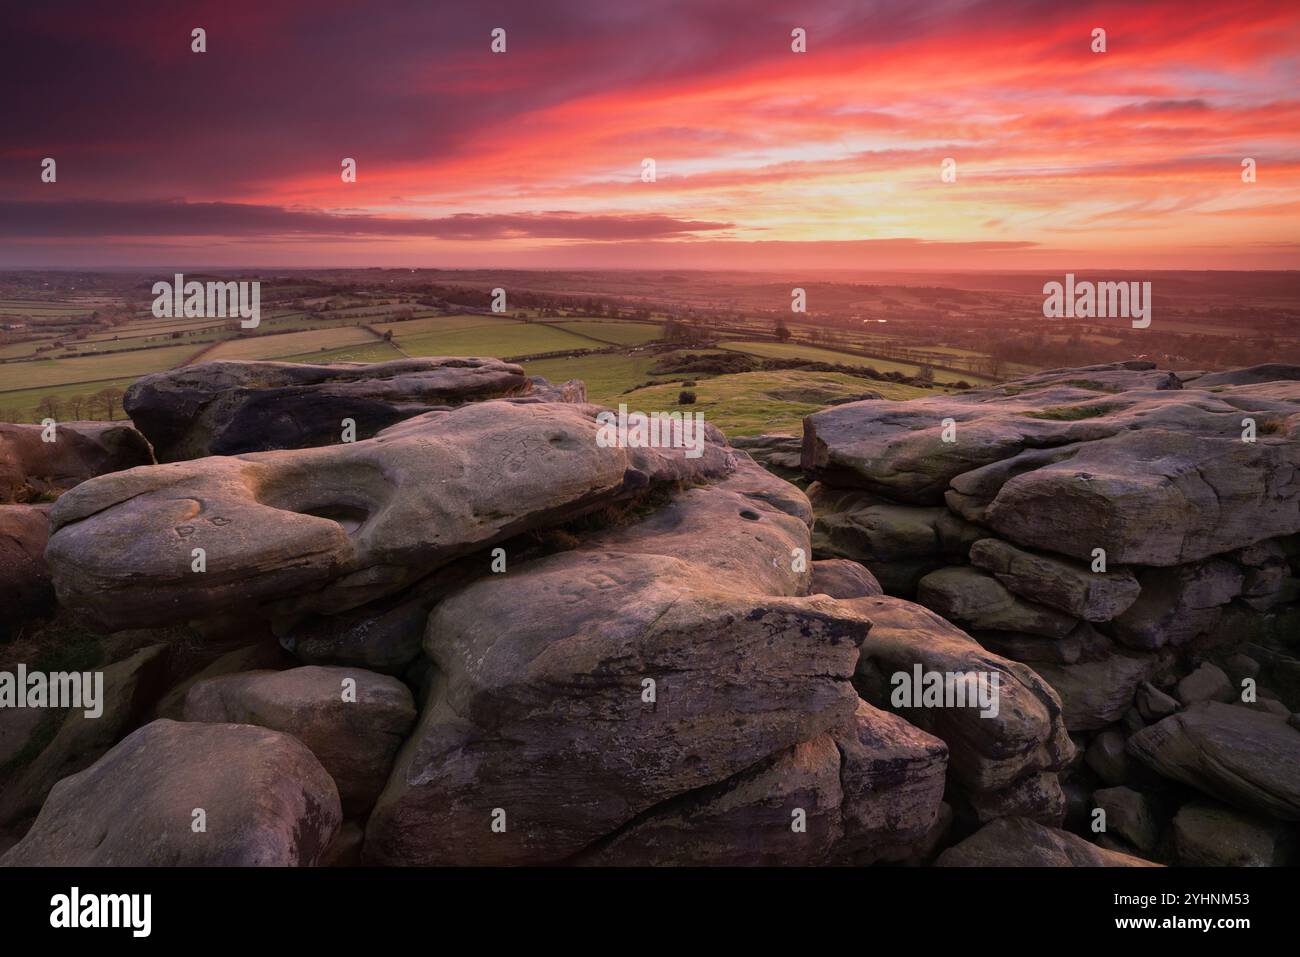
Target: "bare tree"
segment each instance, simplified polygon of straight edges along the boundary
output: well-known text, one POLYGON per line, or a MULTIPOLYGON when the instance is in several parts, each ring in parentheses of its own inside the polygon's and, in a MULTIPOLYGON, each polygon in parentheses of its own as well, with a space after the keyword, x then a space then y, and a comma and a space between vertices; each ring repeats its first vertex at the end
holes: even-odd
POLYGON ((122 390, 114 388, 106 388, 94 394, 90 399, 93 407, 104 411, 106 420, 113 421, 117 410, 124 394, 122 390))
POLYGON ((40 399, 37 405, 37 412, 43 418, 59 419, 62 408, 62 404, 56 395, 46 395, 40 399))

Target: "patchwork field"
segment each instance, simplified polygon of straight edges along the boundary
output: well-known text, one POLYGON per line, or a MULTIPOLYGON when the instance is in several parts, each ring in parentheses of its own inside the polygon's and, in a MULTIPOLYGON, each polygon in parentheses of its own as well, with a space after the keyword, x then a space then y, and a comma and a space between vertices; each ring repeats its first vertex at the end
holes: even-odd
MULTIPOLYGON (((677 408, 683 373, 657 375, 652 371, 669 353, 641 348, 662 338, 669 312, 648 309, 624 318, 595 317, 579 310, 523 305, 504 315, 461 311, 422 297, 331 291, 304 295, 312 287, 287 282, 263 300, 262 323, 254 333, 240 328, 237 320, 159 319, 140 298, 0 299, 0 316, 16 317, 0 337, 0 409, 9 420, 38 421, 53 408, 60 415, 106 416, 103 391, 126 388, 139 376, 196 361, 253 359, 311 363, 387 361, 407 357, 458 355, 509 358, 560 353, 571 355, 525 362, 526 371, 556 381, 583 379, 593 402, 614 405, 630 396, 648 410, 677 408)), ((726 429, 742 434, 795 427, 802 416, 834 399, 871 390, 906 397, 917 390, 849 375, 793 372, 694 375, 697 409, 726 429)), ((835 333, 838 345, 806 341, 816 330, 806 325, 792 326, 796 341, 772 341, 770 317, 737 315, 723 322, 720 349, 765 358, 803 359, 917 375, 916 351, 899 360, 855 355, 838 347, 866 351, 893 348, 894 339, 853 329, 835 333)), ((983 377, 935 369, 937 383, 990 381, 983 377)), ((961 360, 966 350, 937 345, 925 358, 961 360)), ((704 344, 681 348, 697 355, 717 351, 704 344)))

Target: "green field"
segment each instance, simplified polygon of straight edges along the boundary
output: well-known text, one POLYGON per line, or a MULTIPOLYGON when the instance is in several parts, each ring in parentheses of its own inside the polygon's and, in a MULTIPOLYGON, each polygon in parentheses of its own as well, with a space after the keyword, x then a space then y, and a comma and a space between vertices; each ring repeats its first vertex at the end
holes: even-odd
POLYGON ((164 370, 182 364, 197 351, 197 346, 189 344, 69 359, 46 359, 6 363, 0 367, 0 402, 4 401, 1 393, 74 383, 112 379, 164 370))
POLYGON ((106 306, 102 304, 79 304, 64 302, 52 302, 25 300, 0 300, 0 315, 30 316, 34 318, 61 317, 71 317, 88 315, 106 306))
MULTIPOLYGON (((37 406, 46 395, 54 396, 63 404, 72 396, 86 397, 105 389, 125 390, 140 377, 133 375, 125 378, 91 383, 72 383, 58 386, 0 393, 0 421, 11 422, 38 422, 41 418, 37 406)), ((103 417, 83 408, 81 417, 86 419, 103 417)), ((66 409, 59 414, 66 419, 73 417, 73 410, 66 409)), ((124 416, 119 409, 116 418, 120 419, 124 416)))
POLYGON ((391 331, 395 337, 404 337, 428 334, 457 332, 468 329, 489 328, 493 329, 510 328, 523 324, 513 319, 497 316, 471 315, 460 315, 456 316, 429 316, 401 321, 385 321, 368 323, 371 327, 382 333, 391 331))
POLYGON ((594 348, 600 348, 602 344, 566 331, 540 324, 511 321, 450 331, 427 332, 413 335, 395 334, 395 340, 400 348, 411 356, 486 356, 505 357, 594 348))
POLYGON ((374 335, 362 327, 344 326, 335 328, 267 335, 244 335, 219 344, 202 356, 203 361, 222 359, 233 360, 273 359, 293 355, 299 355, 323 349, 333 349, 379 342, 374 335))
POLYGON ((279 361, 303 363, 310 364, 340 362, 356 362, 371 363, 391 361, 404 358, 401 352, 390 343, 371 339, 370 343, 364 343, 354 346, 325 350, 313 353, 279 357, 279 361))
POLYGON ((744 436, 778 432, 801 433, 803 417, 822 408, 833 399, 854 396, 870 391, 891 399, 908 399, 935 393, 931 390, 885 382, 877 382, 842 373, 820 373, 790 370, 782 371, 741 373, 700 380, 686 389, 696 394, 695 404, 681 405, 678 400, 683 388, 679 383, 659 385, 636 390, 607 404, 626 403, 630 410, 645 412, 664 411, 703 412, 706 422, 716 426, 729 436, 744 436))

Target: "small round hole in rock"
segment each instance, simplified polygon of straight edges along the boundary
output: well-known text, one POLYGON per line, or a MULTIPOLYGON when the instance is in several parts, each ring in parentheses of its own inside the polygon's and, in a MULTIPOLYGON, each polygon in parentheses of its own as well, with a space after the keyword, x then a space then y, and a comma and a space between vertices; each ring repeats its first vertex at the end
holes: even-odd
POLYGON ((761 516, 755 511, 748 509, 742 509, 739 513, 742 518, 753 521, 759 521, 761 516))

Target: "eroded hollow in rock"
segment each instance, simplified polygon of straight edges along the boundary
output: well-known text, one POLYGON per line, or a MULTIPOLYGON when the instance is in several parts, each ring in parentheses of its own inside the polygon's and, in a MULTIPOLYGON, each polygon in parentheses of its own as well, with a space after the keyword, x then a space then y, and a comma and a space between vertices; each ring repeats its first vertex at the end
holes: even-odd
POLYGON ((270 507, 334 521, 349 534, 355 534, 373 516, 383 510, 393 493, 390 483, 380 470, 366 464, 352 462, 341 468, 304 468, 280 472, 259 482, 254 493, 259 502, 270 507))
POLYGON ((367 510, 348 504, 330 504, 316 507, 296 510, 304 514, 327 519, 334 521, 350 534, 357 532, 368 518, 369 514, 367 510))

